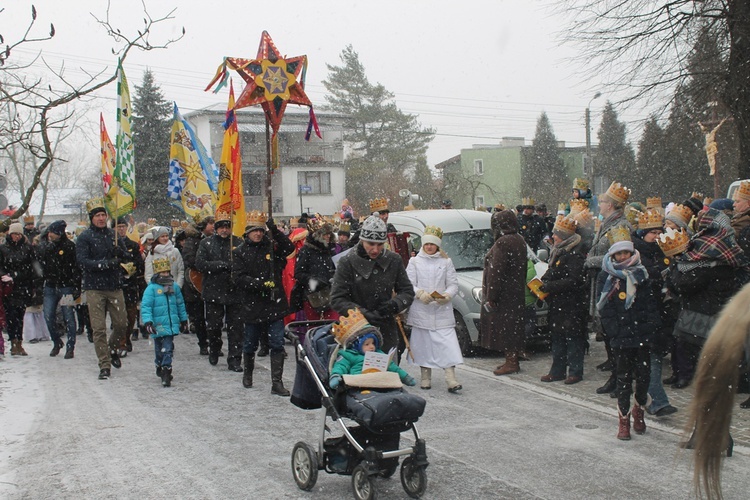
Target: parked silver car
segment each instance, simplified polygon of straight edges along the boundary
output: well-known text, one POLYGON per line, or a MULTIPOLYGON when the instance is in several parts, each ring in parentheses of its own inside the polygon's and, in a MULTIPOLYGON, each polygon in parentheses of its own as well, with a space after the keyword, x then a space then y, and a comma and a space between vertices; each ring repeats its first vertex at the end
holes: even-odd
MULTIPOLYGON (((442 240, 444 250, 452 259, 457 272, 459 292, 452 300, 458 339, 464 354, 468 355, 478 342, 480 323, 480 311, 482 300, 482 278, 484 258, 494 242, 490 226, 491 213, 472 210, 452 209, 422 210, 396 212, 390 213, 389 222, 395 226, 398 231, 408 233, 408 238, 412 247, 417 251, 421 246, 421 237, 426 226, 439 226, 444 232, 442 240)), ((547 307, 544 302, 538 301, 535 306, 536 311, 535 328, 527 329, 527 341, 546 339, 547 307)), ((531 253, 530 258, 536 259, 531 253)))

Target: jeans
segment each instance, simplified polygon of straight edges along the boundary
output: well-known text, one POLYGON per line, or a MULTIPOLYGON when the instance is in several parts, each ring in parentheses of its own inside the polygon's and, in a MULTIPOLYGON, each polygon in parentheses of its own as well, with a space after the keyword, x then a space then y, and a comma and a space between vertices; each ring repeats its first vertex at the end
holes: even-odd
POLYGON ((169 336, 154 337, 155 363, 156 367, 171 367, 173 359, 174 345, 174 341, 173 343, 174 336, 168 335, 169 336))
MULTIPOLYGON (((46 324, 54 345, 61 343, 61 336, 57 328, 56 319, 57 306, 64 295, 73 295, 73 287, 56 287, 44 286, 43 306, 44 316, 46 324)), ((67 339, 66 350, 70 351, 74 350, 76 341, 76 322, 74 306, 61 306, 62 313, 67 334, 67 339)))
POLYGON ((652 352, 650 360, 651 364, 650 377, 648 392, 652 399, 652 403, 648 408, 649 413, 653 414, 657 411, 669 405, 669 400, 662 383, 662 362, 663 358, 660 354, 652 352))
POLYGON ((260 335, 269 335, 269 345, 271 354, 277 354, 284 351, 284 329, 283 318, 275 321, 260 323, 245 323, 244 336, 243 352, 247 354, 255 354, 259 343, 260 335))
POLYGON ((566 370, 568 376, 583 377, 585 339, 578 336, 577 331, 575 337, 567 337, 563 334, 556 333, 551 336, 551 348, 553 360, 549 373, 557 378, 566 377, 566 370))

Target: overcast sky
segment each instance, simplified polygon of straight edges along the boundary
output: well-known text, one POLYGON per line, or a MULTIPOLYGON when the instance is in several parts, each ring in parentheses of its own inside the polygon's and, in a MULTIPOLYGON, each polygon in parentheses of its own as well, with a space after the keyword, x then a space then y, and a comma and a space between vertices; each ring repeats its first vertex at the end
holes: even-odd
MULTIPOLYGON (((166 50, 131 53, 124 64, 131 87, 141 82, 143 69, 150 67, 167 100, 176 101, 183 113, 227 100, 226 90, 218 95, 203 91, 224 56, 254 58, 262 31, 267 29, 281 53, 290 56, 305 54, 309 57, 306 92, 320 110, 325 104, 325 90, 321 82, 327 75, 326 64, 340 65, 339 54, 348 43, 356 50, 371 82, 380 82, 394 94, 401 110, 418 115, 421 125, 435 127, 437 134, 428 152, 428 164, 434 165, 475 144, 495 144, 504 136, 524 136, 530 144, 540 112, 547 111, 558 139, 573 147, 585 144, 584 109, 598 89, 599 75, 573 63, 586 58, 573 47, 560 45, 556 37, 563 21, 549 11, 550 1, 514 0, 409 0, 352 1, 338 0, 254 2, 227 0, 219 2, 188 0, 180 2, 146 0, 152 18, 160 17, 176 6, 175 19, 155 28, 152 45, 186 29, 186 37, 166 50)), ((82 78, 83 72, 114 71, 117 62, 110 49, 115 45, 89 13, 105 17, 106 0, 35 0, 40 33, 53 21, 57 33, 52 41, 27 46, 12 55, 18 61, 27 60, 40 49, 51 66, 65 65, 69 79, 82 78)), ((31 1, 4 2, 6 11, 0 15, 0 31, 7 40, 16 40, 29 17, 31 1)), ((123 33, 135 33, 143 24, 141 1, 115 0, 109 16, 123 33)), ((110 101, 102 103, 111 136, 114 132, 116 86, 111 84, 103 94, 110 101)), ((621 119, 627 122, 631 141, 636 145, 643 115, 630 110, 621 113, 621 119)), ((614 96, 604 95, 592 103, 592 139, 595 144, 603 103, 614 96)), ((241 81, 234 77, 237 88, 241 81)))

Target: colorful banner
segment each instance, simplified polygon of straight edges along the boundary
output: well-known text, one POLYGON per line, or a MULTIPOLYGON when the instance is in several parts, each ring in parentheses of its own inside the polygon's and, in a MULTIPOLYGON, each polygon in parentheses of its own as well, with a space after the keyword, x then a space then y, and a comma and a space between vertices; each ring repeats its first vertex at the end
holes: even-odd
POLYGON ((181 115, 175 102, 174 107, 174 119, 171 131, 169 174, 167 193, 170 203, 183 211, 187 216, 194 218, 199 214, 205 215, 207 213, 213 214, 216 203, 216 197, 208 182, 207 172, 212 172, 215 168, 215 164, 212 160, 204 163, 201 159, 210 158, 200 142, 196 139, 193 131, 189 124, 181 115))
MULTIPOLYGON (((113 183, 117 188, 112 197, 111 203, 113 203, 114 209, 110 214, 114 218, 133 212, 136 204, 136 196, 134 152, 131 129, 132 111, 129 87, 121 63, 118 61, 118 80, 117 87, 118 101, 117 108, 116 163, 113 178, 113 183)), ((105 200, 105 204, 111 202, 105 200)))
POLYGON ((244 234, 246 220, 245 205, 242 181, 242 166, 238 127, 234 110, 235 101, 233 87, 230 80, 229 98, 224 128, 224 134, 222 151, 219 169, 218 207, 217 212, 232 212, 232 226, 234 235, 240 237, 244 234))
POLYGON ((114 202, 116 190, 114 183, 114 172, 116 164, 116 150, 109 137, 103 117, 100 112, 100 137, 101 159, 101 177, 103 189, 103 196, 108 213, 112 214, 115 210, 114 202))

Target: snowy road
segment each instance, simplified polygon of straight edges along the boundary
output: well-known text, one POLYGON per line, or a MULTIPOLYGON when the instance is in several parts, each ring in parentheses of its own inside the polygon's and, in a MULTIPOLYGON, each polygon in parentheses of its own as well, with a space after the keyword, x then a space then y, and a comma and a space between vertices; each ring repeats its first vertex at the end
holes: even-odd
MULTIPOLYGON (((48 357, 50 342, 26 346, 30 357, 7 357, 0 364, 0 498, 263 498, 352 499, 350 477, 322 473, 312 493, 297 489, 290 471, 290 450, 299 439, 316 444, 319 413, 297 409, 284 398, 271 395, 268 358, 260 358, 253 389, 243 389, 240 374, 227 371, 225 358, 214 368, 198 352, 194 335, 177 337, 173 387, 163 389, 153 370, 153 347, 141 339, 109 381, 99 381, 93 346, 80 336, 75 360, 48 357)), ((465 389, 461 395, 447 394, 437 373, 432 391, 415 390, 428 399, 427 411, 418 425, 428 444, 428 486, 425 498, 561 499, 584 498, 688 498, 692 495, 688 453, 677 451, 678 435, 652 424, 645 436, 634 436, 632 442, 617 442, 614 412, 583 401, 563 398, 539 387, 466 368, 458 372, 465 389)), ((725 498, 746 498, 750 487, 748 449, 741 448, 725 464, 723 471, 725 498)), ((379 498, 407 498, 396 474, 391 480, 377 479, 376 488, 379 498)), ((295 363, 288 360, 284 379, 291 386, 295 363)), ((417 369, 406 367, 416 377, 417 369)))

